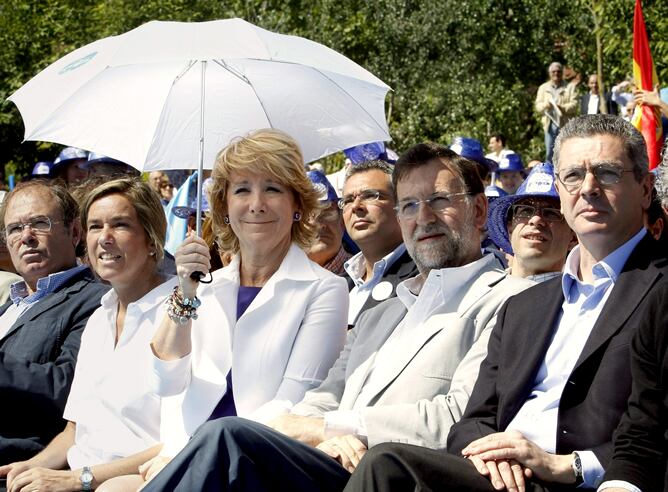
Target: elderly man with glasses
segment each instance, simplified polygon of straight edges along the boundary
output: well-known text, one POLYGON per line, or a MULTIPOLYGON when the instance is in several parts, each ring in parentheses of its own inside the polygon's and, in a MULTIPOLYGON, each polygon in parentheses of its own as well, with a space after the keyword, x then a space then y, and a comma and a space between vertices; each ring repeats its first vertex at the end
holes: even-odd
POLYGON ((568 251, 576 242, 575 236, 560 211, 560 200, 555 185, 553 166, 548 163, 535 166, 516 194, 498 198, 490 206, 488 221, 489 238, 507 254, 511 275, 527 278, 539 282, 561 275, 568 251))
POLYGON ((398 444, 379 446, 367 453, 349 483, 346 491, 435 490, 463 491, 528 490, 573 490, 598 486, 612 457, 614 432, 626 407, 631 388, 629 341, 638 330, 667 318, 668 261, 664 250, 643 228, 643 216, 651 200, 652 183, 644 137, 629 123, 612 115, 588 115, 571 120, 562 130, 554 147, 557 187, 565 220, 577 235, 579 243, 568 255, 563 276, 541 283, 511 298, 498 315, 498 322, 491 335, 488 350, 463 418, 451 428, 446 452, 398 444))
POLYGON ((77 264, 75 250, 81 235, 77 204, 65 188, 59 184, 31 181, 19 185, 8 194, 0 210, 0 219, 8 250, 15 268, 22 280, 11 285, 10 301, 0 308, 0 403, 2 407, 0 422, 0 465, 27 459, 39 452, 65 425, 62 415, 73 377, 82 332, 90 315, 100 304, 100 298, 108 288, 95 281, 89 267, 77 264))
MULTIPOLYGON (((435 448, 444 447, 451 425, 460 418, 486 352, 488 336, 504 301, 533 283, 506 275, 495 256, 481 254, 480 240, 487 214, 487 203, 477 164, 440 145, 420 143, 400 157, 393 172, 394 194, 383 198, 394 205, 407 251, 419 269, 420 274, 399 284, 396 296, 363 313, 355 327, 349 332, 345 347, 322 385, 311 391, 288 414, 271 423, 273 429, 239 418, 226 418, 203 425, 181 454, 144 488, 146 492, 157 490, 246 490, 256 492, 275 490, 341 491, 365 451, 384 442, 408 442, 435 448)), ((348 188, 342 204, 378 200, 380 183, 348 188)))
POLYGON ((308 258, 317 263, 324 268, 338 275, 345 274, 344 263, 352 256, 343 247, 343 237, 345 229, 341 212, 338 206, 338 196, 324 173, 318 170, 311 170, 307 174, 317 192, 319 193, 322 209, 314 221, 317 232, 315 240, 307 251, 308 258))

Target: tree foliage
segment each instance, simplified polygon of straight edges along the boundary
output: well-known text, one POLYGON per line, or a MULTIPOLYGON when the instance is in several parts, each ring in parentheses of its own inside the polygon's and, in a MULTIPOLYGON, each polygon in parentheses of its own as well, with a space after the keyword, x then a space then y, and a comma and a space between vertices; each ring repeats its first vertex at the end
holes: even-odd
MULTIPOLYGON (((387 82, 393 89, 387 102, 390 127, 396 150, 427 139, 447 143, 456 135, 469 135, 485 141, 491 130, 507 134, 510 146, 524 155, 525 159, 542 156, 542 134, 532 107, 537 86, 546 79, 546 66, 553 60, 561 60, 584 75, 596 70, 594 13, 600 20, 598 30, 603 43, 603 69, 607 83, 619 82, 632 72, 631 50, 634 0, 439 0, 283 0, 42 0, 4 0, 0 8, 0 95, 2 101, 44 67, 71 50, 102 37, 119 34, 150 20, 200 21, 238 16, 272 31, 303 36, 325 44, 355 60, 387 82)), ((56 148, 49 144, 21 143, 23 129, 20 116, 13 104, 5 101, 0 107, 1 162, 24 173, 38 160, 52 158, 56 148)), ((644 0, 643 5, 651 46, 660 80, 668 81, 668 3, 663 0, 644 0)))

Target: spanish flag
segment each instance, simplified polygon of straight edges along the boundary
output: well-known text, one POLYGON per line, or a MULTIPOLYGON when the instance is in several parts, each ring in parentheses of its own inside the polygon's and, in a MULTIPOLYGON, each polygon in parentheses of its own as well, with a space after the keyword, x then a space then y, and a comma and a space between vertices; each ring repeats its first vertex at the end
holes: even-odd
MULTIPOLYGON (((637 87, 651 92, 658 83, 658 78, 651 54, 642 11, 641 0, 635 0, 633 44, 633 64, 634 82, 637 87)), ((632 119, 632 123, 643 135, 647 146, 650 170, 656 168, 660 162, 660 154, 662 142, 662 129, 660 108, 647 105, 637 106, 632 119)))

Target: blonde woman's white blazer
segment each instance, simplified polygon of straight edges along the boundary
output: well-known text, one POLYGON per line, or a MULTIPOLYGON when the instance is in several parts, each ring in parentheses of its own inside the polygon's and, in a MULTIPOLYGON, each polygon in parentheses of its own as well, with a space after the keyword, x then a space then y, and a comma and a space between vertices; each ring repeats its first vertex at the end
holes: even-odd
POLYGON ((174 456, 201 424, 209 417, 226 390, 226 376, 232 367, 234 400, 238 415, 263 422, 289 411, 292 406, 301 400, 305 392, 321 384, 345 343, 347 326, 348 290, 346 281, 309 260, 301 249, 293 244, 279 267, 241 317, 236 321, 237 297, 239 286, 239 256, 235 257, 230 265, 214 273, 212 284, 202 284, 198 293, 202 303, 192 327, 192 353, 177 361, 166 361, 153 357, 150 378, 156 393, 162 397, 161 439, 164 444, 162 454, 174 456))

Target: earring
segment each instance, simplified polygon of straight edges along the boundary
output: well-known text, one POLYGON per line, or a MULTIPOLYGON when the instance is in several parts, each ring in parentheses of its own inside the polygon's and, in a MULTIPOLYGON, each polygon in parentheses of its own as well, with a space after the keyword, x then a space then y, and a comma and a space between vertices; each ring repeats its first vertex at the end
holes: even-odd
POLYGON ((225 215, 224 218, 224 222, 227 226, 228 225, 230 224, 230 220, 228 215, 225 215))
POLYGON ((299 212, 295 212, 293 218, 293 219, 295 222, 299 222, 301 219, 301 213, 299 212))
POLYGON ((149 254, 149 256, 155 256, 156 254, 156 252, 154 251, 150 251, 149 254))

